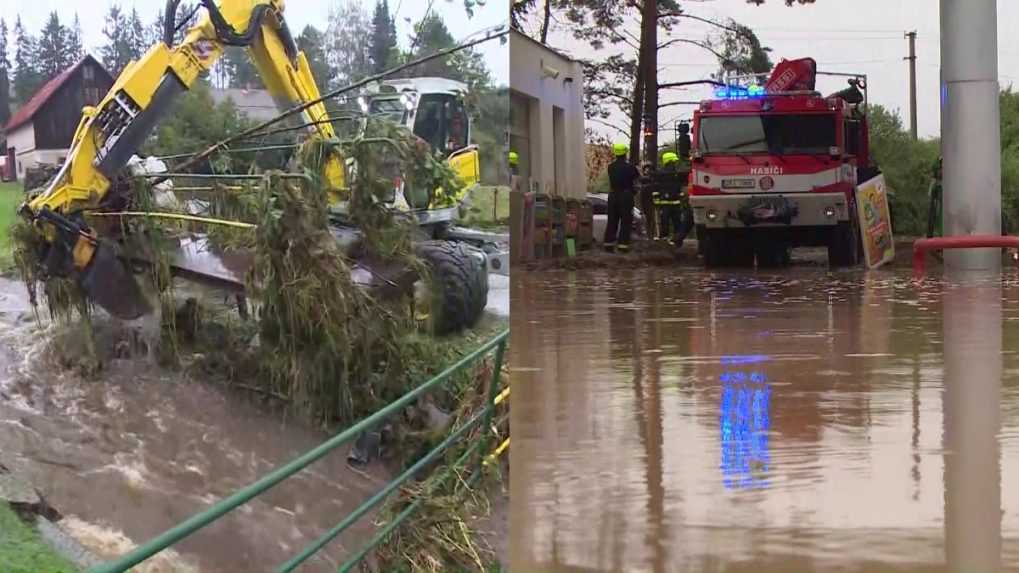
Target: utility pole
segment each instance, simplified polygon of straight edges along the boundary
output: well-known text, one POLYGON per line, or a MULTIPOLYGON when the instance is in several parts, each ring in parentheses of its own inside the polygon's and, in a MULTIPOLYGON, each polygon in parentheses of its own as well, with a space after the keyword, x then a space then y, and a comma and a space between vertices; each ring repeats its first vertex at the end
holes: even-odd
POLYGON ((917 121, 917 89, 915 44, 917 36, 917 31, 905 32, 905 37, 909 42, 909 56, 905 59, 909 61, 910 75, 910 131, 913 140, 918 140, 917 121))
MULTIPOLYGON (((943 157, 943 187, 944 236, 1001 235, 1001 160, 997 38, 997 0, 940 0, 942 86, 941 91, 941 142, 943 157)), ((951 270, 979 270, 998 272, 1001 266, 1001 249, 986 248, 948 251, 944 253, 945 266, 951 270)), ((978 563, 951 570, 985 570, 978 563)))
POLYGON ((644 143, 645 161, 651 163, 653 169, 657 165, 658 97, 657 66, 657 56, 658 50, 657 39, 658 5, 657 0, 645 0, 642 21, 642 44, 644 91, 645 100, 644 105, 644 143))

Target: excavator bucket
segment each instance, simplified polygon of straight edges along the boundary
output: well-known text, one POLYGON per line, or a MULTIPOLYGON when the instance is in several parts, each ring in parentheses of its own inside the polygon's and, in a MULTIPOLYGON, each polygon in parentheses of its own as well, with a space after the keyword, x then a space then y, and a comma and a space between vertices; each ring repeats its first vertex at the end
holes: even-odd
POLYGON ((97 243, 92 260, 78 276, 78 283, 89 298, 113 316, 125 320, 133 320, 151 312, 152 308, 140 288, 131 271, 119 257, 116 245, 108 241, 100 239, 97 243))

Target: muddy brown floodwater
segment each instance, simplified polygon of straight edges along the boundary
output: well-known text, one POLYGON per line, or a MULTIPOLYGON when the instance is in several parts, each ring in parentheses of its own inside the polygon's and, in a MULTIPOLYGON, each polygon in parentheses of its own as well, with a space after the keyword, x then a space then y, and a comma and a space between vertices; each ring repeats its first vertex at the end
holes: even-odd
POLYGON ((517 273, 512 284, 512 333, 511 570, 515 572, 678 571, 1019 571, 1019 354, 1019 287, 1015 275, 960 284, 940 278, 916 284, 902 271, 840 272, 795 267, 774 274, 665 268, 635 270, 517 273))
MULTIPOLYGON (((22 469, 51 505, 65 517, 58 524, 88 548, 104 557, 116 556, 172 526, 325 440, 327 433, 287 421, 280 413, 238 394, 158 368, 146 359, 111 360, 100 380, 83 380, 75 374, 52 366, 46 347, 61 328, 53 325, 38 327, 31 315, 22 284, 0 278, 0 452, 22 469)), ((373 468, 370 473, 353 470, 345 462, 347 451, 342 448, 186 540, 138 572, 269 572, 339 521, 386 482, 383 471, 373 468)), ((335 571, 345 552, 362 544, 374 530, 370 516, 302 567, 300 571, 335 571)), ((100 345, 118 345, 118 340, 100 338, 100 345)))

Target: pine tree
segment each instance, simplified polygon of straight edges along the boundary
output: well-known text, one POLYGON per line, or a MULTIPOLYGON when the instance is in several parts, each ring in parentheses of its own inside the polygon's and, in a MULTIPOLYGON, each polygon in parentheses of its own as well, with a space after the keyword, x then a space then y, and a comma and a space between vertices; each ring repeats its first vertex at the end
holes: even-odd
POLYGON ((333 75, 326 56, 325 39, 321 31, 308 24, 297 39, 298 48, 303 51, 308 61, 311 72, 320 88, 324 89, 333 75))
POLYGON ((9 72, 11 65, 8 53, 8 29, 6 21, 0 17, 0 131, 10 118, 10 77, 9 72))
POLYGON ((85 55, 82 37, 83 38, 80 20, 76 11, 74 18, 74 22, 68 32, 66 44, 68 52, 68 58, 72 63, 76 63, 85 55))
POLYGON ((326 35, 327 41, 326 51, 328 64, 337 72, 333 82, 320 81, 320 89, 325 89, 329 84, 340 85, 352 83, 370 75, 372 70, 369 43, 364 40, 371 35, 372 29, 371 22, 361 3, 356 0, 344 0, 330 14, 326 35))
POLYGON ((103 32, 108 42, 99 50, 103 64, 108 71, 115 76, 119 74, 128 63, 140 55, 137 50, 138 45, 136 31, 132 29, 132 22, 121 10, 118 4, 112 4, 109 10, 103 32))
POLYGON ((388 0, 378 0, 375 7, 372 23, 372 34, 370 40, 370 52, 374 74, 380 73, 391 67, 395 62, 397 54, 397 40, 395 23, 393 17, 389 14, 388 0))
POLYGON ((128 41, 130 48, 131 59, 138 59, 148 50, 151 44, 149 40, 147 32, 138 13, 136 8, 132 7, 132 11, 128 24, 128 28, 129 36, 128 41))
POLYGON ((37 68, 37 47, 35 38, 26 31, 19 15, 16 20, 14 31, 16 46, 14 58, 14 69, 13 86, 16 101, 23 104, 28 101, 42 84, 42 77, 37 68))
MULTIPOLYGON (((472 50, 464 50, 448 57, 432 60, 405 72, 404 76, 434 76, 463 81, 473 88, 490 87, 491 77, 480 54, 472 50)), ((440 15, 431 13, 415 25, 414 51, 411 57, 416 58, 426 56, 453 47, 457 44, 440 15)))
POLYGON ((264 84, 255 66, 251 61, 246 49, 238 47, 228 47, 222 61, 229 76, 229 86, 233 88, 248 89, 253 89, 262 88, 264 84))
POLYGON ((70 56, 67 44, 68 31, 60 22, 57 12, 53 11, 49 16, 38 41, 36 58, 37 66, 45 81, 49 80, 63 72, 69 65, 70 56))

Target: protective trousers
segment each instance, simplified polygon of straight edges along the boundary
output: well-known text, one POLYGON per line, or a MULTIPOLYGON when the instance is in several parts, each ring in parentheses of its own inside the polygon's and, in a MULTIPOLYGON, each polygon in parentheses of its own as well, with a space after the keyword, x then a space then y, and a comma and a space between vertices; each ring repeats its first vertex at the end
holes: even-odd
POLYGON ((609 248, 618 245, 623 249, 629 248, 632 225, 634 201, 634 194, 632 190, 611 191, 608 196, 607 215, 607 224, 604 239, 604 247, 609 248))

